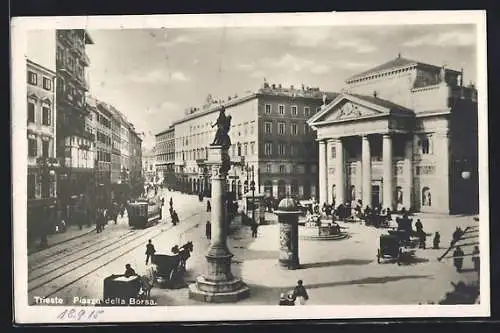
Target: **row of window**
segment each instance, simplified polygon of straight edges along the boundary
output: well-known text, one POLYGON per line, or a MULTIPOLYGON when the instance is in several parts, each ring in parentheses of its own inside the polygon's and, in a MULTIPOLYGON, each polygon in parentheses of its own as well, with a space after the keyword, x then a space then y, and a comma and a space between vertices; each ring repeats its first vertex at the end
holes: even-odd
POLYGON ((56 187, 55 180, 51 179, 46 185, 42 182, 42 176, 33 174, 28 174, 27 181, 27 198, 30 199, 46 198, 51 197, 56 197, 56 187))
MULTIPOLYGON (((42 117, 41 121, 42 125, 49 126, 51 125, 52 119, 52 114, 50 106, 46 105, 42 105, 42 117)), ((28 122, 31 123, 36 123, 37 121, 36 112, 36 108, 35 103, 34 103, 30 101, 27 105, 27 114, 28 122)))
POLYGON ((279 171, 280 174, 286 174, 290 173, 297 174, 304 174, 309 172, 314 173, 316 173, 316 168, 318 168, 314 165, 312 165, 309 169, 307 165, 298 165, 292 164, 294 165, 288 166, 283 164, 278 166, 278 170, 274 169, 272 164, 268 163, 269 164, 266 164, 265 172, 270 174, 271 173, 276 173, 279 171))
MULTIPOLYGON (((38 75, 37 73, 32 71, 28 71, 27 74, 27 80, 29 84, 36 86, 38 85, 38 75)), ((52 80, 49 78, 45 76, 41 75, 42 77, 42 88, 48 91, 52 91, 53 87, 52 86, 52 80)))
POLYGON ((73 72, 77 72, 76 73, 79 77, 83 77, 83 64, 82 64, 76 60, 78 59, 72 56, 70 52, 64 52, 67 51, 63 47, 59 46, 57 47, 56 56, 56 61, 61 65, 73 72))
POLYGON ((111 137, 99 131, 97 131, 97 140, 102 143, 104 144, 111 145, 112 142, 111 137))
MULTIPOLYGON (((310 107, 308 106, 304 106, 303 108, 303 112, 300 114, 307 118, 311 117, 313 114, 310 107)), ((291 106, 290 107, 290 112, 291 116, 299 116, 298 106, 293 105, 291 106)), ((279 104, 277 110, 279 115, 285 115, 286 109, 285 105, 283 104, 279 104)), ((265 104, 265 114, 269 114, 268 115, 272 114, 273 109, 273 105, 271 104, 265 104)), ((322 107, 316 107, 316 112, 320 111, 322 107)))
MULTIPOLYGON (((28 155, 31 157, 38 157, 39 153, 38 148, 38 140, 35 138, 28 138, 28 155)), ((46 157, 51 157, 50 150, 50 142, 46 140, 42 140, 41 151, 41 156, 46 157)))
MULTIPOLYGON (((284 156, 297 157, 303 154, 311 153, 311 154, 315 151, 313 146, 308 143, 304 144, 296 143, 290 143, 290 144, 282 142, 278 142, 276 145, 277 149, 277 155, 284 157, 284 156)), ((271 141, 265 141, 264 144, 264 156, 273 156, 274 152, 275 143, 271 141)))
POLYGON ((175 149, 175 145, 173 141, 169 141, 167 142, 162 142, 157 144, 155 148, 158 150, 156 151, 163 151, 161 152, 168 151, 174 151, 175 149))
MULTIPOLYGON (((277 122, 277 133, 280 135, 285 135, 286 133, 286 123, 284 122, 277 122)), ((265 121, 267 122, 264 122, 264 130, 265 134, 272 134, 273 132, 273 122, 269 121, 265 121)), ((299 127, 297 123, 291 123, 290 126, 290 135, 295 136, 299 135, 299 127)), ((303 134, 306 134, 310 132, 310 128, 308 124, 304 124, 303 127, 303 134)))
POLYGON ((156 156, 156 160, 159 161, 170 161, 174 160, 174 153, 172 152, 173 153, 161 154, 156 156))
POLYGON ((103 151, 99 150, 97 152, 97 159, 98 161, 107 162, 111 162, 111 154, 108 152, 103 151))

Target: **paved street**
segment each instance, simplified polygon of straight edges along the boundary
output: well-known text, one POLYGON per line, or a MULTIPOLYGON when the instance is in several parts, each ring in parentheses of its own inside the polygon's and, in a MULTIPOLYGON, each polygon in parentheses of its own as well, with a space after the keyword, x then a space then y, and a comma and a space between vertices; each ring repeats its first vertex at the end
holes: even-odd
MULTIPOLYGON (((465 272, 457 273, 453 267, 450 253, 441 261, 436 260, 447 250, 454 227, 472 227, 460 243, 466 255, 472 251, 472 246, 478 242, 477 223, 469 216, 450 217, 420 215, 413 219, 421 218, 427 233, 441 232, 441 250, 417 249, 415 262, 401 266, 391 263, 378 264, 376 258, 379 236, 384 230, 365 226, 359 223, 342 223, 350 235, 348 239, 336 241, 299 241, 301 269, 293 271, 282 270, 277 265, 279 241, 279 224, 273 223, 259 227, 258 239, 251 238, 249 227, 244 226, 234 232, 228 240, 228 247, 234 255, 232 270, 234 274, 241 277, 251 287, 251 297, 238 304, 277 304, 279 294, 293 288, 296 281, 301 278, 309 291, 311 304, 344 304, 348 305, 373 304, 415 304, 432 302, 436 303, 449 291, 453 289, 451 282, 475 282, 478 274, 470 271, 472 264, 469 256, 465 261, 465 272)), ((173 197, 175 209, 179 212, 181 223, 173 228, 169 220, 144 230, 130 230, 124 218, 116 225, 110 223, 102 234, 91 234, 74 239, 33 254, 29 258, 29 299, 32 304, 35 296, 61 297, 66 304, 71 304, 74 296, 96 300, 102 298, 104 278, 110 275, 123 273, 125 264, 129 263, 140 274, 145 272, 145 245, 148 239, 152 239, 158 253, 168 254, 173 245, 193 241, 194 250, 187 264, 186 282, 191 283, 196 276, 204 272, 206 251, 210 242, 205 239, 204 224, 209 217, 205 211, 206 201, 199 203, 197 197, 164 191, 167 210, 169 197, 173 197)), ((176 305, 203 304, 188 299, 187 289, 170 290, 154 287, 150 296, 160 305, 176 305)), ((428 237, 426 246, 431 247, 432 237, 428 237)))

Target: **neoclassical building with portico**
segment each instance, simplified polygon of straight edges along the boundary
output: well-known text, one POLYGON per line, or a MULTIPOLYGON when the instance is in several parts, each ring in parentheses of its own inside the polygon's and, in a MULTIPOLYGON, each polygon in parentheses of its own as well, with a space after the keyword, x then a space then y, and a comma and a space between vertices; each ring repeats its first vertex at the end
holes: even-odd
POLYGON ((319 202, 337 204, 361 200, 363 205, 389 207, 394 210, 409 209, 413 211, 441 213, 475 213, 478 209, 478 173, 477 91, 473 85, 463 86, 463 72, 407 59, 399 55, 395 59, 347 79, 342 93, 307 122, 316 131, 319 148, 319 202))

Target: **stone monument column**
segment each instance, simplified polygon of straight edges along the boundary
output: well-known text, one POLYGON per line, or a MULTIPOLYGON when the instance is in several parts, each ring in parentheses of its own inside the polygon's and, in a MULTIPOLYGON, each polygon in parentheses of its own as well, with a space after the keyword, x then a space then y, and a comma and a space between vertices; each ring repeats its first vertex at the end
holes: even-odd
POLYGON ((275 212, 277 216, 280 227, 280 249, 278 262, 281 267, 291 270, 297 269, 300 267, 299 260, 299 245, 298 222, 298 218, 301 213, 299 209, 296 206, 293 199, 289 198, 285 198, 279 203, 278 208, 275 212))
POLYGON ((228 249, 226 241, 228 224, 226 220, 226 211, 225 207, 227 167, 222 167, 229 165, 230 161, 227 149, 220 146, 210 146, 207 164, 211 167, 212 173, 212 177, 211 202, 212 206, 211 215, 211 243, 206 257, 207 261, 207 266, 206 273, 196 278, 196 282, 189 286, 189 298, 205 302, 220 303, 234 302, 249 296, 249 288, 238 278, 233 276, 231 272, 231 259, 233 256, 228 249))

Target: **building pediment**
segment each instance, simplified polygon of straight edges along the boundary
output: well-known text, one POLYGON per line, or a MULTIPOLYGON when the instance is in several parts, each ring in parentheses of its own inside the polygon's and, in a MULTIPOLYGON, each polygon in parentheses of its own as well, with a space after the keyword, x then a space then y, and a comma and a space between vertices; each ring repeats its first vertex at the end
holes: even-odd
POLYGON ((348 100, 344 100, 331 109, 331 111, 320 118, 316 121, 338 121, 351 120, 369 117, 374 117, 379 116, 385 114, 378 110, 358 104, 348 100))
POLYGON ((308 121, 309 125, 313 126, 318 126, 340 122, 362 120, 377 118, 394 115, 414 116, 414 112, 389 101, 383 100, 376 97, 346 94, 344 93, 337 98, 319 112, 308 121))

